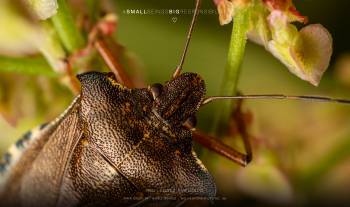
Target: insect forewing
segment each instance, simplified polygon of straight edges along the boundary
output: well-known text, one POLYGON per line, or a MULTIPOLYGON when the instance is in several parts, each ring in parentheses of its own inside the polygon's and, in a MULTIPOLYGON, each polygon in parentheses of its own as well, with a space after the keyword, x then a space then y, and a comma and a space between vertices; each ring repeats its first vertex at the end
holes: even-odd
POLYGON ((66 168, 74 149, 82 134, 82 130, 79 125, 79 118, 78 113, 80 101, 80 97, 77 97, 69 108, 58 118, 37 135, 27 149, 24 150, 20 158, 10 171, 1 196, 1 205, 12 206, 54 206, 59 198, 62 180, 65 174, 66 168))

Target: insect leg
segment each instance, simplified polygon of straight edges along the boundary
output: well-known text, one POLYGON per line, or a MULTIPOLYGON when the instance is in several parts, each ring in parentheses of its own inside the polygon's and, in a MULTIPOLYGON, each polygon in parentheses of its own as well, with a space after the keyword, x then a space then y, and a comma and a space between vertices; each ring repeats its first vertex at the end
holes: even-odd
POLYGON ((200 144, 206 148, 214 152, 231 160, 242 166, 246 166, 251 160, 252 159, 252 155, 249 143, 246 147, 246 142, 245 145, 246 154, 242 153, 220 141, 220 140, 216 138, 206 134, 196 129, 193 133, 193 138, 196 142, 200 144))
POLYGON ((236 128, 235 130, 229 129, 227 134, 234 137, 238 133, 242 139, 244 147, 246 154, 240 152, 225 144, 218 139, 199 131, 198 130, 194 131, 193 136, 194 140, 210 150, 215 152, 241 165, 242 166, 246 166, 252 159, 252 149, 251 144, 249 140, 250 135, 249 135, 246 124, 245 115, 242 111, 242 107, 243 99, 239 99, 235 109, 232 113, 230 122, 233 122, 236 128))
MULTIPOLYGON (((243 99, 239 99, 241 100, 238 100, 235 110, 232 113, 231 119, 235 124, 237 128, 238 133, 242 139, 248 162, 250 162, 252 159, 252 149, 250 141, 250 137, 251 137, 248 131, 247 126, 246 113, 245 115, 242 111, 242 107, 243 99)), ((232 137, 236 135, 237 134, 233 134, 231 130, 228 135, 232 136, 232 137)))

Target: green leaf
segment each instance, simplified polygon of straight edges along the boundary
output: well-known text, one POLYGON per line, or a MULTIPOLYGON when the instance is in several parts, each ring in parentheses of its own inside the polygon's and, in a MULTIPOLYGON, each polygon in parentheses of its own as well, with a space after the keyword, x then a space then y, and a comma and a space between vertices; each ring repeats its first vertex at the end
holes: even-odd
POLYGON ((36 57, 20 58, 6 57, 0 56, 0 72, 13 72, 22 74, 35 75, 43 75, 51 77, 57 76, 58 74, 53 71, 50 66, 42 56, 36 57))
POLYGON ((58 5, 59 7, 58 12, 54 17, 53 15, 52 20, 54 27, 55 27, 62 42, 66 49, 71 53, 75 52, 78 49, 82 48, 84 45, 84 40, 82 35, 78 29, 74 20, 72 13, 67 4, 65 0, 58 0, 58 5))
POLYGON ((55 71, 60 73, 64 73, 66 68, 66 64, 64 61, 65 57, 66 59, 66 54, 62 44, 61 44, 58 36, 54 28, 50 22, 45 21, 41 23, 42 29, 42 34, 41 43, 37 45, 39 49, 42 54, 46 59, 51 66, 55 71))

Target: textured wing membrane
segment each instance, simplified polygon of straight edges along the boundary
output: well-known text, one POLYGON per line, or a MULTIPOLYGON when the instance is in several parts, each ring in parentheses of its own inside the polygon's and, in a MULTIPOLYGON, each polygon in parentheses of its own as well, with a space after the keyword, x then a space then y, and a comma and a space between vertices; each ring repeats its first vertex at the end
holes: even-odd
POLYGON ((13 168, 8 178, 3 195, 1 197, 1 205, 12 206, 19 206, 23 204, 26 206, 55 206, 59 195, 62 181, 71 156, 82 134, 82 131, 79 124, 79 113, 80 97, 77 97, 65 112, 42 131, 35 140, 23 153, 21 157, 13 168))

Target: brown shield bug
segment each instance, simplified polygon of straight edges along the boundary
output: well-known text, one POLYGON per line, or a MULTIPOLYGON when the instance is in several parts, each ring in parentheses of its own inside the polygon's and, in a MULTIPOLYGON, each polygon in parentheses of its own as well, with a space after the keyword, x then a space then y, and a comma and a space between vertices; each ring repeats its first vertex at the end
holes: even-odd
POLYGON ((193 151, 192 144, 193 140, 243 166, 249 163, 252 157, 249 142, 245 141, 246 155, 229 147, 218 140, 194 129, 195 115, 200 107, 212 101, 220 99, 292 99, 341 102, 350 103, 346 100, 307 96, 263 95, 254 95, 223 97, 205 97, 205 82, 199 75, 194 73, 181 73, 182 68, 201 0, 197 0, 196 7, 183 54, 180 63, 171 79, 163 85, 155 84, 147 88, 132 88, 132 83, 123 71, 119 70, 116 62, 102 38, 95 41, 95 47, 115 73, 90 72, 77 76, 81 83, 81 92, 66 111, 54 121, 24 135, 6 154, 0 167, 1 176, 1 205, 6 206, 98 206, 145 205, 154 199, 170 201, 180 204, 187 198, 199 197, 210 199, 216 195, 216 188, 212 177, 193 151))

